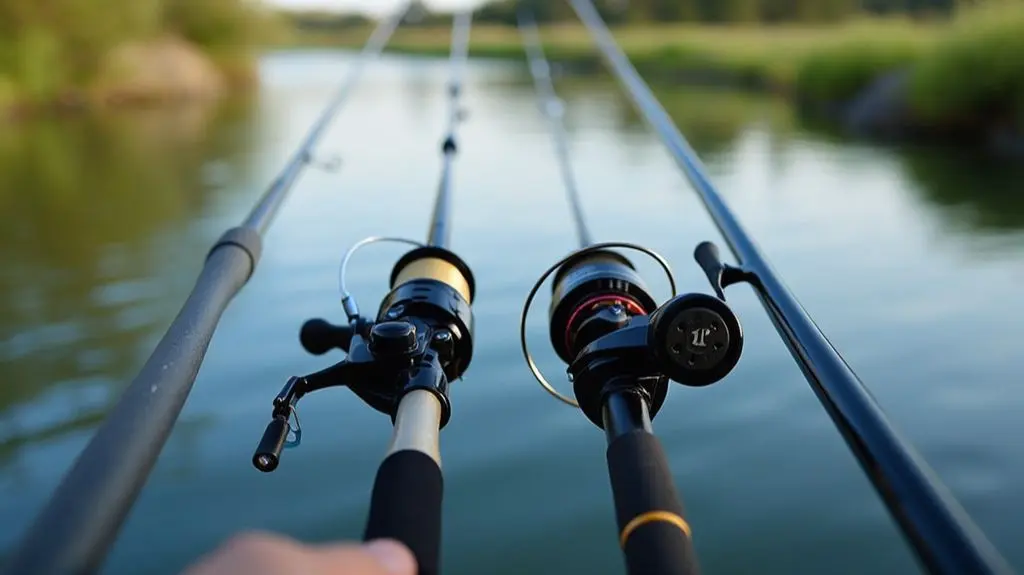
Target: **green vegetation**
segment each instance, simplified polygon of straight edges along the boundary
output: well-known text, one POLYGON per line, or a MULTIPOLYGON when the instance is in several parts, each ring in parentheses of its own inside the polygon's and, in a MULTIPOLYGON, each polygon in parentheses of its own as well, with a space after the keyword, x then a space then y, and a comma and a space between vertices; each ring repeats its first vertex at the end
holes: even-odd
POLYGON ((938 33, 935 29, 924 29, 907 25, 885 29, 879 24, 864 27, 854 33, 845 34, 834 41, 800 55, 796 67, 793 90, 805 101, 822 102, 842 102, 854 97, 875 79, 890 71, 909 66, 927 53, 938 33))
POLYGON ((248 56, 261 34, 268 30, 269 18, 244 0, 48 0, 0 0, 0 104, 44 105, 58 102, 79 104, 90 99, 99 84, 110 89, 111 75, 123 82, 132 80, 123 76, 131 70, 110 71, 109 59, 117 50, 153 55, 142 48, 160 46, 159 55, 179 59, 186 49, 209 59, 217 70, 226 74, 225 81, 241 81, 251 77, 254 69, 248 56))
POLYGON ((979 10, 957 22, 928 55, 920 60, 915 70, 911 91, 911 100, 915 108, 926 120, 942 123, 956 129, 971 127, 980 123, 1014 124, 1024 133, 1024 3, 1010 3, 979 10))
MULTIPOLYGON (((1024 129, 1024 0, 629 0, 595 0, 637 68, 651 80, 680 83, 715 84, 774 91, 826 109, 845 105, 880 76, 897 69, 911 69, 909 122, 952 133, 1009 126, 1024 129)), ((364 16, 320 12, 271 13, 252 0, 49 0, 0 0, 0 112, 14 105, 85 104, 90 102, 180 99, 213 95, 255 79, 254 48, 270 46, 362 46, 373 24, 364 16)), ((543 35, 550 58, 579 71, 603 70, 590 39, 566 1, 544 0, 498 0, 476 11, 471 51, 475 56, 522 59, 521 39, 514 26, 517 6, 528 6, 543 24, 543 35)), ((431 13, 421 6, 414 8, 390 45, 391 51, 438 55, 447 54, 449 15, 431 13)))
MULTIPOLYGON (((853 20, 830 25, 735 25, 716 27, 699 24, 633 24, 615 28, 613 34, 639 70, 651 79, 666 80, 705 78, 716 83, 741 84, 788 93, 804 90, 824 98, 840 92, 847 94, 863 86, 864 79, 880 69, 910 61, 934 43, 946 24, 913 22, 898 20, 853 20), (828 70, 826 77, 819 77, 814 68, 828 70), (846 85, 841 91, 830 87, 833 83, 846 85)), ((580 70, 601 70, 598 57, 587 31, 578 23, 554 23, 542 27, 542 37, 550 59, 580 70)), ((471 53, 479 57, 520 58, 524 56, 519 33, 513 26, 479 25, 472 30, 471 53)), ((446 54, 450 46, 447 27, 407 27, 398 30, 388 49, 397 52, 436 55, 446 54)), ((329 33, 325 31, 302 32, 300 44, 359 47, 369 34, 369 28, 350 28, 329 33)))
MULTIPOLYGON (((777 23, 782 22, 833 22, 859 15, 886 16, 907 15, 919 18, 942 17, 953 13, 959 6, 978 3, 961 0, 627 0, 594 0, 595 5, 606 21, 613 25, 652 22, 699 22, 715 24, 745 22, 777 23)), ((498 0, 489 3, 477 12, 477 20, 482 22, 509 25, 515 24, 518 6, 529 8, 538 21, 547 22, 575 20, 575 14, 567 2, 547 0, 498 0)), ((426 25, 436 24, 444 17, 439 15, 427 15, 419 19, 426 25)))
MULTIPOLYGON (((970 133, 1011 126, 1024 131, 1024 4, 1019 0, 977 2, 863 0, 860 12, 855 3, 842 0, 751 0, 664 2, 659 0, 631 1, 625 11, 610 7, 618 3, 608 0, 599 3, 613 27, 613 33, 639 70, 650 80, 690 83, 709 83, 774 91, 820 107, 844 106, 883 74, 900 69, 911 69, 910 115, 905 121, 929 132, 970 133)), ((577 71, 603 70, 589 36, 562 1, 520 0, 536 4, 546 49, 552 59, 577 71)), ((523 54, 512 4, 504 0, 478 11, 470 49, 475 56, 521 59, 523 54)), ((305 44, 358 46, 367 38, 370 27, 351 17, 334 25, 329 16, 297 15, 294 42, 305 44)), ((389 49, 400 52, 439 55, 448 53, 448 16, 420 14, 398 31, 389 49)))

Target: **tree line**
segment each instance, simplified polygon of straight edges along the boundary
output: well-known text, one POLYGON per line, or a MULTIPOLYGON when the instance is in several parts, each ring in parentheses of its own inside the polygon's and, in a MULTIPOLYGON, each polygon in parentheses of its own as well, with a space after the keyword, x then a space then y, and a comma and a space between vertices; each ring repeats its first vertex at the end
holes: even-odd
MULTIPOLYGON (((968 0, 595 0, 595 5, 609 23, 616 24, 636 22, 702 22, 706 23, 763 22, 835 21, 858 15, 893 15, 900 14, 923 17, 946 16, 952 14, 961 5, 979 3, 968 0)), ((512 25, 516 20, 516 13, 520 6, 531 9, 538 21, 549 22, 576 19, 573 11, 566 1, 540 0, 499 0, 489 3, 476 12, 475 20, 512 25)))
MULTIPOLYGON (((607 22, 613 25, 650 22, 692 22, 714 24, 739 23, 825 22, 836 21, 860 15, 890 16, 899 15, 927 18, 951 16, 960 6, 1007 0, 594 0, 595 5, 607 22)), ((474 12, 474 21, 481 23, 516 25, 518 9, 527 8, 539 22, 575 21, 576 15, 566 0, 491 0, 474 12)), ((286 15, 292 26, 311 31, 366 26, 372 21, 363 15, 325 12, 291 12, 286 15)), ((432 12, 422 0, 415 0, 404 23, 410 26, 437 26, 450 24, 450 14, 432 12)))
POLYGON ((33 92, 52 92, 57 86, 76 85, 91 79, 103 59, 113 48, 134 40, 145 40, 165 34, 173 34, 205 49, 233 46, 249 46, 256 42, 264 29, 262 12, 257 11, 248 0, 0 0, 0 97, 13 88, 33 92))

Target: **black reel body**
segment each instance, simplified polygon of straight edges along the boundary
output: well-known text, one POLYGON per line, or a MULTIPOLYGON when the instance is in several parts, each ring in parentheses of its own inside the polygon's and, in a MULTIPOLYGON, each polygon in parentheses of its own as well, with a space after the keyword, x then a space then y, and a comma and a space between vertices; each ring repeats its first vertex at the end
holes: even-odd
MULTIPOLYGON (((423 343, 425 353, 427 348, 432 348, 445 359, 443 366, 446 377, 451 381, 460 378, 470 363, 473 351, 472 336, 473 319, 470 305, 457 291, 441 281, 429 279, 417 279, 405 283, 390 292, 384 299, 379 310, 376 327, 389 323, 403 323, 414 326, 419 323, 419 329, 415 332, 423 343)), ((402 335, 394 341, 379 339, 375 342, 371 331, 370 349, 379 356, 395 353, 407 353, 399 350, 403 344, 408 348, 409 335, 402 335)))
POLYGON ((717 296, 695 293, 679 295, 658 307, 630 262, 619 254, 601 249, 584 249, 579 256, 568 258, 555 274, 552 303, 549 312, 551 342, 557 354, 566 362, 577 404, 594 424, 603 429, 602 409, 605 398, 615 392, 639 393, 646 399, 652 420, 664 403, 670 380, 691 387, 708 386, 726 377, 738 363, 743 347, 743 333, 738 319, 725 302, 723 287, 747 279, 741 270, 720 263, 715 245, 704 241, 693 254, 711 282, 717 296))
POLYGON ((306 393, 329 387, 346 386, 371 407, 394 418, 400 401, 405 394, 415 390, 429 391, 436 396, 441 406, 441 428, 447 424, 451 411, 448 395, 449 383, 461 377, 468 368, 472 355, 473 318, 471 308, 473 281, 469 268, 452 253, 439 247, 415 249, 400 260, 392 277, 392 285, 397 284, 382 301, 375 319, 355 318, 349 326, 337 326, 320 319, 308 320, 300 332, 300 342, 309 353, 320 355, 335 347, 348 353, 344 360, 324 370, 301 377, 291 377, 274 401, 273 417, 253 457, 253 464, 261 471, 269 472, 276 468, 283 448, 297 443, 300 430, 291 426, 296 404, 306 393), (448 282, 431 276, 444 278, 446 273, 462 280, 448 282), (290 431, 297 436, 290 445, 287 439, 290 431), (424 271, 407 271, 417 265, 424 271))
POLYGON ((742 351, 743 339, 741 327, 736 317, 722 300, 706 294, 693 293, 676 296, 649 315, 632 317, 625 326, 596 339, 583 348, 568 368, 573 384, 574 393, 581 409, 593 423, 603 429, 602 408, 605 397, 613 392, 630 391, 643 394, 648 403, 650 418, 654 418, 663 404, 667 393, 669 380, 691 387, 704 387, 720 381, 736 366, 742 351))

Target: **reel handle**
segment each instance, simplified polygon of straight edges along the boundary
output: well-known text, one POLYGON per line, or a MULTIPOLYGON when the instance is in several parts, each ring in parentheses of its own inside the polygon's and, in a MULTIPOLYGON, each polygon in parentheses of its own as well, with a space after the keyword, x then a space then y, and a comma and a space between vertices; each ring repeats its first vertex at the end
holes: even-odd
POLYGON ((306 351, 313 355, 322 355, 333 349, 339 349, 348 352, 354 332, 350 326, 341 326, 332 324, 320 318, 307 320, 301 328, 299 336, 301 344, 306 351))
POLYGON ((706 294, 692 293, 675 297, 652 314, 648 328, 647 343, 662 373, 674 381, 691 387, 703 387, 719 381, 729 374, 739 361, 743 346, 743 335, 741 325, 735 315, 723 300, 706 294))
POLYGON ((274 471, 279 465, 281 454, 285 446, 289 428, 287 419, 275 416, 268 425, 258 446, 253 456, 253 465, 260 471, 267 473, 274 471))

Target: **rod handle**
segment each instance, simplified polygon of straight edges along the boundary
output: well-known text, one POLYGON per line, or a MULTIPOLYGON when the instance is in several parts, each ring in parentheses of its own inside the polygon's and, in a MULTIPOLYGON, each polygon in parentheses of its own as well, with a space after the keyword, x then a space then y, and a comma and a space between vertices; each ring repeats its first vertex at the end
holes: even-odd
POLYGON ((629 575, 695 575, 700 572, 692 544, 690 527, 685 518, 681 501, 676 491, 666 458, 657 438, 647 431, 638 430, 618 436, 608 445, 607 458, 619 530, 620 544, 624 550, 629 575))
POLYGON ((441 469, 435 460, 423 452, 414 450, 402 450, 393 453, 384 459, 377 473, 372 494, 369 516, 363 540, 368 541, 385 538, 393 539, 402 542, 413 552, 417 562, 419 575, 435 575, 439 574, 443 483, 441 469))

